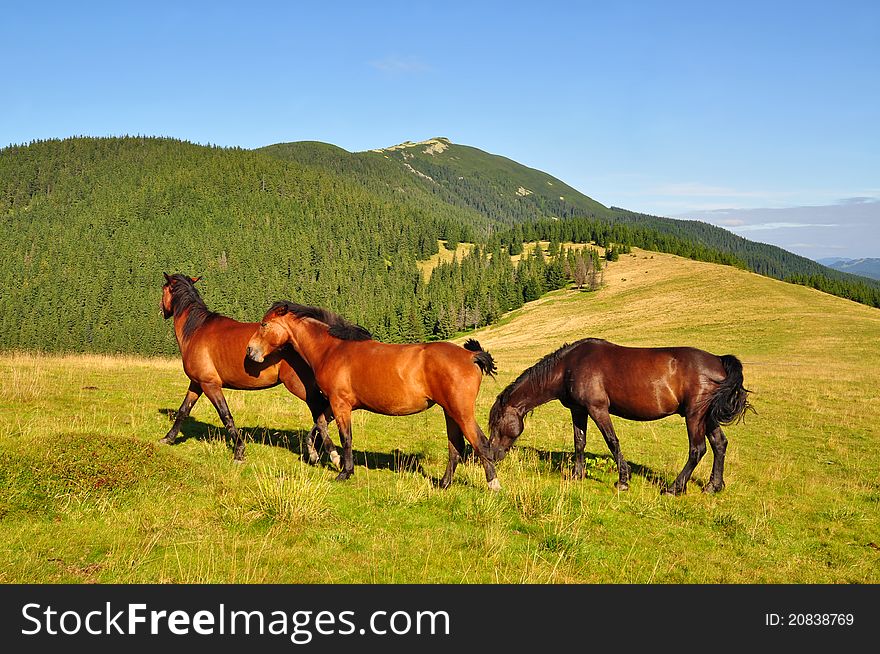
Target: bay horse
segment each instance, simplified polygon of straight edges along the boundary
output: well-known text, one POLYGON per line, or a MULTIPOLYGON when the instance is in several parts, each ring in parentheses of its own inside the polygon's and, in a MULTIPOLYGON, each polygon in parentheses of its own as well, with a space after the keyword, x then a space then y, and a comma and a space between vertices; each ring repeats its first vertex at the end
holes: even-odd
POLYGON ((490 442, 495 462, 502 460, 524 428, 524 416, 537 406, 557 398, 570 411, 573 425, 575 456, 574 478, 584 478, 584 453, 588 416, 595 422, 618 466, 619 478, 615 485, 620 490, 628 490, 630 472, 611 421, 610 414, 631 420, 650 421, 677 414, 685 418, 689 442, 689 455, 683 469, 671 486, 663 489, 664 494, 683 494, 694 469, 706 452, 706 438, 712 447, 714 458, 710 481, 702 491, 710 493, 724 489, 723 471, 727 440, 720 427, 741 419, 750 405, 747 390, 743 388, 742 363, 733 355, 718 356, 690 347, 646 348, 620 346, 601 339, 587 338, 561 347, 526 370, 499 394, 490 412, 490 442))
POLYGON ((282 301, 274 304, 266 314, 247 345, 248 357, 259 363, 285 345, 292 345, 314 371, 317 382, 329 400, 343 446, 343 464, 336 480, 346 480, 354 474, 352 451, 351 411, 361 409, 384 415, 399 416, 419 413, 438 403, 443 409, 447 428, 449 460, 440 485, 444 489, 450 485, 456 466, 464 453, 465 439, 470 442, 482 462, 489 488, 497 491, 500 487, 490 455, 488 441, 475 420, 475 401, 480 388, 482 375, 494 375, 496 368, 492 357, 473 338, 462 346, 444 342, 409 344, 389 344, 376 341, 363 329, 324 309, 282 301))
POLYGON ((259 324, 240 322, 208 310, 195 285, 201 278, 178 274, 170 275, 163 273, 165 279, 161 303, 164 319, 174 318, 174 328, 186 375, 190 380, 189 388, 178 411, 173 425, 160 443, 173 444, 185 419, 203 392, 213 404, 234 443, 234 461, 243 462, 245 444, 235 424, 221 389, 254 390, 266 389, 282 384, 294 395, 307 403, 314 422, 307 440, 310 463, 318 462, 318 454, 314 446, 316 432, 321 434, 325 448, 334 464, 338 466, 339 456, 327 432, 327 422, 332 419, 328 402, 317 385, 311 369, 296 352, 289 348, 279 351, 259 365, 246 358, 247 342, 259 324))

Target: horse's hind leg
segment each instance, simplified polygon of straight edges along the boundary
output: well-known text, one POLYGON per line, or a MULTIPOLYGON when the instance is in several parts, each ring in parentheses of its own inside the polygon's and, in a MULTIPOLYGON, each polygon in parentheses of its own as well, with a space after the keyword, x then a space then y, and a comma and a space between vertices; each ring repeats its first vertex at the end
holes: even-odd
POLYGON ((575 456, 575 463, 573 475, 574 479, 583 479, 585 476, 585 470, 584 453, 586 442, 586 431, 588 423, 588 414, 573 408, 571 411, 573 427, 573 433, 575 456))
POLYGON ((590 409, 589 414, 593 419, 601 433, 618 467, 619 474, 619 478, 615 485, 618 490, 625 491, 629 489, 630 471, 629 466, 622 454, 618 439, 614 430, 608 411, 606 407, 597 408, 597 406, 590 409))
POLYGON ((204 392, 216 409, 234 444, 234 461, 240 463, 244 462, 245 445, 244 441, 240 433, 235 424, 220 386, 216 384, 203 384, 203 388, 204 392))
POLYGON ((695 468, 705 454, 706 450, 706 433, 703 415, 686 416, 686 422, 689 441, 689 451, 688 458, 681 472, 671 486, 661 492, 666 495, 677 495, 685 493, 687 484, 695 468))
POLYGON ((449 456, 447 468, 440 482, 440 487, 445 489, 450 486, 453 476, 459 461, 464 456, 465 442, 461 429, 453 418, 449 414, 444 411, 447 431, 449 456))
POLYGON ((319 458, 315 443, 318 434, 321 435, 324 450, 328 453, 333 465, 341 469, 341 458, 328 432, 328 422, 334 418, 328 407, 326 410, 313 416, 314 424, 308 435, 307 441, 307 445, 309 457, 309 462, 314 465, 318 462, 319 458))
POLYGON ((724 464, 727 445, 727 439, 719 426, 708 432, 707 437, 712 448, 713 452, 713 467, 709 483, 704 487, 703 492, 707 493, 720 492, 725 486, 723 476, 724 464))
POLYGON ((172 444, 174 443, 184 421, 189 415, 193 406, 202 394, 202 388, 197 382, 191 381, 185 397, 180 407, 176 413, 174 424, 166 435, 158 442, 166 444, 172 444))

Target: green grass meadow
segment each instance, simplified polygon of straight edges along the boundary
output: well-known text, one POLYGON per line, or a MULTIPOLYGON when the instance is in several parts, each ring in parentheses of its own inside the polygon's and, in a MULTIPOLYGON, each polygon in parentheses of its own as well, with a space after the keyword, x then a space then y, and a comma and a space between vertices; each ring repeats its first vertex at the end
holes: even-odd
POLYGON ((570 480, 572 441, 569 415, 557 402, 540 407, 529 417, 518 445, 497 468, 502 491, 489 493, 481 467, 472 460, 460 466, 450 490, 438 490, 434 482, 444 472, 447 448, 442 411, 437 407, 416 416, 394 418, 354 413, 355 477, 340 484, 328 463, 312 467, 303 461, 303 439, 310 426, 306 406, 281 388, 256 392, 226 392, 231 411, 249 438, 246 464, 235 465, 217 414, 205 397, 199 401, 175 446, 158 445, 188 385, 178 359, 0 354, 0 582, 9 583, 782 583, 880 583, 880 363, 880 310, 727 267, 637 251, 606 269, 606 287, 597 292, 556 291, 473 335, 494 355, 500 375, 485 379, 476 409, 484 430, 493 398, 522 370, 564 343, 592 335, 628 345, 688 345, 740 356, 757 413, 726 429, 729 440, 724 492, 709 497, 699 492, 711 469, 711 449, 698 467, 685 497, 660 497, 660 485, 675 478, 687 456, 687 435, 679 416, 642 424, 614 419, 621 445, 634 473, 629 493, 615 491, 616 469, 594 424, 587 430, 588 477, 582 481, 570 480))

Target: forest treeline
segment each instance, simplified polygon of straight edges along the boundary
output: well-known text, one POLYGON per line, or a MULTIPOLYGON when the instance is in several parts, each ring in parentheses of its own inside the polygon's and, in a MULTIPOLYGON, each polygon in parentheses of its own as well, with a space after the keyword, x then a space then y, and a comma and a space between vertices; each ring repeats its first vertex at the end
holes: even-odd
POLYGON ((698 260, 735 265, 778 280, 796 280, 829 293, 874 306, 880 306, 880 282, 827 267, 773 245, 751 241, 729 231, 701 221, 672 219, 604 206, 548 174, 508 159, 440 138, 377 151, 353 153, 323 143, 305 142, 278 144, 263 149, 267 154, 345 175, 357 183, 397 194, 431 195, 465 218, 444 225, 444 237, 453 245, 501 230, 510 249, 515 255, 524 243, 537 239, 588 242, 590 234, 603 240, 627 243, 650 250, 666 252, 698 260), (463 225, 476 225, 479 229, 463 231, 463 225))
POLYGON ((172 354, 177 351, 170 325, 163 323, 158 306, 164 271, 202 275, 201 292, 210 308, 240 320, 258 320, 274 300, 285 299, 328 307, 367 327, 381 340, 402 341, 445 338, 460 330, 489 323, 503 313, 560 285, 557 273, 544 273, 549 264, 538 254, 517 267, 497 250, 478 248, 465 259, 440 266, 426 283, 416 263, 437 252, 439 239, 457 219, 457 234, 473 234, 474 225, 440 205, 375 193, 338 176, 245 150, 197 146, 173 139, 136 138, 50 140, 0 151, 0 277, 3 287, 0 333, 4 349, 172 354))
MULTIPOLYGON (((562 219, 521 215, 516 222, 498 222, 465 203, 455 206, 438 198, 437 181, 425 187, 416 175, 389 172, 386 158, 377 154, 359 168, 345 163, 353 155, 336 153, 339 170, 250 150, 195 145, 172 139, 125 137, 42 141, 0 149, 0 341, 4 349, 175 354, 172 330, 162 320, 159 307, 162 272, 202 275, 201 292, 210 308, 240 320, 258 320, 272 302, 281 299, 325 306, 354 320, 389 342, 446 338, 459 331, 492 322, 504 312, 587 274, 599 275, 598 255, 561 247, 563 242, 632 245, 750 268, 746 259, 655 228, 601 216, 572 214, 562 219), (426 283, 416 263, 437 253, 439 239, 471 241, 478 245, 469 256, 439 266, 426 283), (516 266, 507 255, 538 239, 551 242, 551 253, 535 249, 516 266)), ((879 304, 869 291, 860 301, 879 304)))

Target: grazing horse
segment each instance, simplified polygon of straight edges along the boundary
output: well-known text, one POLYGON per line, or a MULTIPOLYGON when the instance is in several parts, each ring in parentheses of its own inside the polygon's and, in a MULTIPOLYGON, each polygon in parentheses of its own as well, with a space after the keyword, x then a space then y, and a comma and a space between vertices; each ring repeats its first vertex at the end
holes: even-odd
POLYGON ((449 486, 459 460, 464 452, 464 438, 470 442, 483 464, 489 488, 493 490, 500 488, 490 456, 488 441, 475 420, 475 400, 480 388, 482 374, 494 375, 496 368, 491 356, 472 338, 463 347, 445 342, 410 344, 388 344, 375 341, 365 330, 326 310, 287 302, 276 302, 266 314, 247 346, 248 357, 259 363, 285 345, 292 345, 314 371, 318 384, 328 398, 339 430, 344 450, 342 468, 337 478, 344 481, 353 475, 351 411, 365 409, 378 414, 398 416, 419 413, 438 403, 443 408, 446 421, 449 457, 447 469, 439 485, 444 488, 449 486))
POLYGON ((234 461, 243 462, 245 443, 234 423, 221 388, 256 390, 269 388, 282 384, 293 394, 306 402, 315 422, 307 440, 310 462, 317 463, 318 454, 314 446, 315 432, 319 432, 334 464, 339 465, 339 457, 327 432, 327 422, 333 418, 327 401, 316 384, 312 371, 299 355, 290 348, 278 352, 259 365, 246 358, 247 343, 258 323, 242 323, 208 310, 194 285, 199 279, 180 274, 170 275, 163 273, 165 277, 161 304, 164 318, 174 317, 174 328, 185 372, 191 381, 172 428, 160 442, 173 444, 185 419, 203 391, 215 407, 234 444, 234 461))
POLYGON ((630 420, 649 421, 675 414, 685 417, 690 446, 687 462, 671 487, 664 488, 663 494, 683 494, 694 469, 706 452, 706 438, 712 447, 714 459, 710 481, 702 490, 712 493, 724 488, 723 471, 727 440, 720 427, 741 419, 750 406, 743 384, 742 364, 734 355, 717 356, 691 347, 653 348, 622 347, 600 339, 588 338, 564 346, 543 358, 524 372, 499 394, 490 412, 490 442, 495 462, 501 460, 522 432, 524 415, 537 406, 557 398, 571 412, 574 435, 575 460, 574 477, 584 478, 584 451, 588 415, 597 424, 616 462, 619 471, 618 490, 628 490, 630 468, 623 456, 610 417, 614 415, 630 420))

